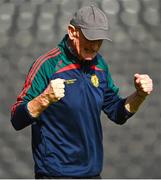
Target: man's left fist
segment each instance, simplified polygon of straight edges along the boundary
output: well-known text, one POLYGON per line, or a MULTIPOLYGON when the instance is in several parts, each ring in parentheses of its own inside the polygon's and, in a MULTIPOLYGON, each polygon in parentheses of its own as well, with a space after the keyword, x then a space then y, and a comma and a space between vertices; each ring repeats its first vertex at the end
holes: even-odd
POLYGON ((137 90, 138 94, 139 95, 143 97, 147 96, 148 95, 152 92, 153 88, 153 82, 151 78, 146 74, 135 74, 134 77, 134 83, 137 90))

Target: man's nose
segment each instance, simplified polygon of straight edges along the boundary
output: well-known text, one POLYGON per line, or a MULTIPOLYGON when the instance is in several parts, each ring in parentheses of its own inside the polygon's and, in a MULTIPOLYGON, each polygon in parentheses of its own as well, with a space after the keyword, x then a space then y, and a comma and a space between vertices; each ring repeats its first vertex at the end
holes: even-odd
POLYGON ((94 43, 94 42, 90 44, 90 47, 93 52, 97 52, 99 48, 99 44, 98 43, 94 43))

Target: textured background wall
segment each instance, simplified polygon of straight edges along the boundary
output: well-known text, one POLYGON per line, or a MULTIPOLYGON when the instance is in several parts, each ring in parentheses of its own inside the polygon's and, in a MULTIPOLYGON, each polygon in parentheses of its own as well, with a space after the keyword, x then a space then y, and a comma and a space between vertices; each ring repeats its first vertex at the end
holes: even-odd
MULTIPOLYGON (((109 64, 111 72, 116 84, 120 87, 120 94, 125 97, 134 91, 133 82, 133 74, 137 72, 142 73, 147 73, 153 78, 154 84, 154 92, 136 114, 125 125, 121 126, 116 125, 110 121, 103 113, 102 116, 102 122, 104 133, 104 168, 102 174, 103 178, 161 178, 161 118, 160 107, 161 103, 160 96, 160 82, 161 78, 160 74, 161 56, 161 0, 95 0, 94 2, 103 10, 108 14, 110 23, 110 32, 113 42, 105 42, 101 50, 106 59, 109 64)), ((90 1, 84 0, 1 0, 0 3, 0 178, 33 178, 33 165, 30 141, 30 127, 18 132, 11 127, 10 120, 10 109, 21 89, 27 72, 31 63, 45 52, 53 48, 62 38, 65 32, 71 15, 80 7, 90 3, 90 1)))

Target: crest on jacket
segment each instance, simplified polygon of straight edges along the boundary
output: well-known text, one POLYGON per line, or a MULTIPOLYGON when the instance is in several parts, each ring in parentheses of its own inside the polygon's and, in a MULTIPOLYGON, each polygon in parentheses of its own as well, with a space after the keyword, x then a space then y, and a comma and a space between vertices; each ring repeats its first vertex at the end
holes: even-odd
POLYGON ((95 74, 91 76, 91 81, 93 85, 93 86, 98 87, 99 85, 99 80, 96 74, 95 74))

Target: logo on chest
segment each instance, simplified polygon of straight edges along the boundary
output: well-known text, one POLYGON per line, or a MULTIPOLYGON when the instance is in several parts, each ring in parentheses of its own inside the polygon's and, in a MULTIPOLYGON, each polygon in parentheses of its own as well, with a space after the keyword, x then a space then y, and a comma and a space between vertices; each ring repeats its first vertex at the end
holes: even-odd
POLYGON ((91 76, 91 81, 93 85, 93 86, 98 87, 99 85, 99 77, 98 79, 97 74, 96 76, 95 74, 91 76))

